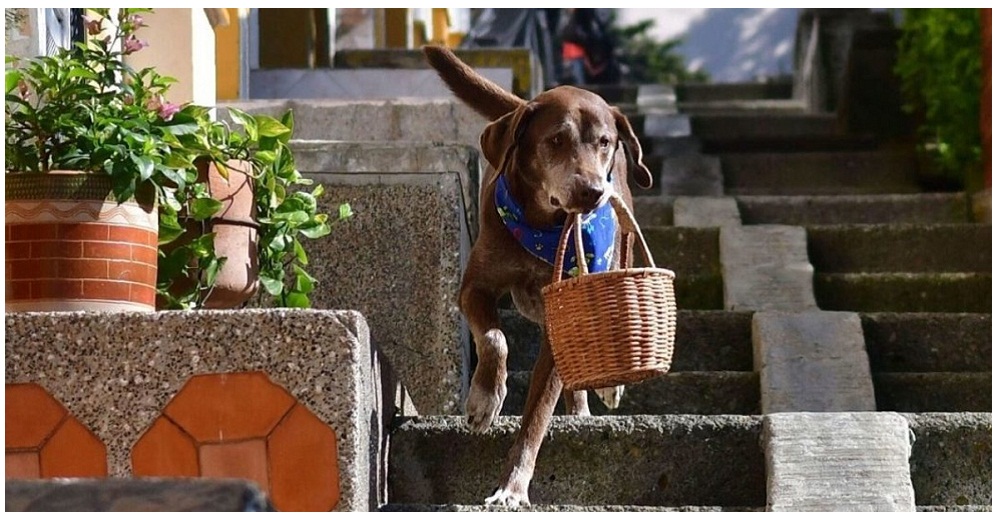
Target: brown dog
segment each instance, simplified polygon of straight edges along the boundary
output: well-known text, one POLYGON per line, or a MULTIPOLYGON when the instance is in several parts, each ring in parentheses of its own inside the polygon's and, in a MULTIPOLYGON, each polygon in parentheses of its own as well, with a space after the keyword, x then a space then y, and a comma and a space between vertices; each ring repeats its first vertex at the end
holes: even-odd
MULTIPOLYGON (((423 48, 429 62, 458 98, 492 122, 481 135, 481 150, 494 171, 480 193, 480 233, 473 246, 461 286, 460 305, 474 336, 478 359, 465 409, 471 430, 484 433, 498 417, 506 394, 508 344, 500 327, 496 301, 509 291, 519 312, 537 324, 545 324, 541 288, 551 282, 554 267, 526 251, 499 218, 494 195, 499 176, 503 176, 510 195, 523 207, 523 220, 534 229, 550 229, 564 224, 568 213, 589 213, 616 193, 632 206, 626 175, 630 168, 640 186, 649 188, 653 180, 642 160, 641 147, 626 117, 594 93, 568 86, 553 88, 526 102, 476 73, 446 48, 431 46, 423 48)), ((509 453, 498 490, 485 502, 508 506, 529 505, 528 490, 538 452, 562 388, 545 334, 533 372, 519 433, 509 453)), ((564 394, 567 414, 589 415, 585 391, 564 394)), ((616 407, 621 394, 621 387, 597 391, 607 405, 616 407)), ((612 258, 619 259, 617 240, 612 258)))

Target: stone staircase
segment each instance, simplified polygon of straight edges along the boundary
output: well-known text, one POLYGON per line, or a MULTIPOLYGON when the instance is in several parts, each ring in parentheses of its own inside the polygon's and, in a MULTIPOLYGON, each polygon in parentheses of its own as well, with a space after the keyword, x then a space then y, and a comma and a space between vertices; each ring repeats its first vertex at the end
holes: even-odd
MULTIPOLYGON (((677 272, 677 345, 671 374, 628 387, 619 409, 609 410, 591 395, 592 418, 556 416, 541 451, 530 493, 534 511, 992 510, 990 225, 974 223, 966 194, 930 190, 911 153, 867 135, 842 134, 833 115, 806 113, 784 85, 622 86, 600 93, 628 111, 657 177, 653 191, 636 192, 635 211, 658 264, 677 272)), ((275 115, 294 107, 299 170, 327 187, 324 211, 349 201, 358 215, 309 249, 319 283, 315 311, 261 310, 123 315, 6 315, 6 380, 82 424, 104 476, 139 480, 136 450, 174 439, 162 427, 178 394, 201 405, 239 379, 255 392, 274 392, 292 410, 309 410, 318 419, 280 425, 299 433, 318 428, 328 437, 322 449, 296 441, 309 435, 285 435, 286 456, 259 449, 268 433, 244 433, 242 417, 261 417, 252 400, 241 402, 226 443, 203 442, 196 473, 159 470, 158 476, 225 476, 256 480, 256 486, 206 488, 205 495, 266 492, 277 509, 421 511, 483 511, 517 428, 529 373, 537 354, 539 330, 506 305, 501 318, 511 344, 509 391, 500 422, 484 435, 469 434, 459 413, 475 359, 454 298, 469 246, 481 173, 475 142, 485 122, 455 101, 392 101, 270 100, 239 104, 240 108, 275 115), (282 477, 245 469, 250 459, 257 469, 299 456, 317 465, 320 452, 339 460, 318 482, 302 482, 312 471, 292 471, 282 477), (221 457, 227 449, 253 457, 221 457)), ((60 482, 7 481, 8 505, 28 497, 36 507, 51 508, 60 482)), ((138 493, 127 483, 119 488, 127 501, 138 493)), ((77 493, 85 498, 95 492, 91 481, 77 493)), ((260 506, 256 497, 229 508, 260 506)))
MULTIPOLYGON (((840 134, 834 115, 804 113, 781 86, 720 85, 677 88, 673 102, 643 107, 643 87, 597 91, 630 111, 633 126, 641 129, 649 164, 663 171, 653 195, 637 191, 636 212, 658 264, 677 271, 678 323, 675 357, 670 375, 629 386, 618 410, 608 410, 590 394, 591 418, 556 416, 540 454, 530 493, 535 511, 991 510, 991 312, 990 225, 973 223, 966 194, 928 192, 917 174, 914 154, 866 136, 840 134)), ((478 505, 491 493, 517 426, 541 332, 508 307, 501 315, 511 346, 509 392, 500 422, 485 435, 469 434, 460 416, 426 416, 400 419, 390 437, 388 511, 476 511, 496 509, 478 505)))

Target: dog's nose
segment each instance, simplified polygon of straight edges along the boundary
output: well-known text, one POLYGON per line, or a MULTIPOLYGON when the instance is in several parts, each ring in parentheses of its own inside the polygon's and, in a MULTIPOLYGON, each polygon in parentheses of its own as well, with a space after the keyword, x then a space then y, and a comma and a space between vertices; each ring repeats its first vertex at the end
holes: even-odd
POLYGON ((602 186, 589 185, 582 187, 581 197, 587 206, 596 207, 601 198, 604 194, 604 190, 602 186))

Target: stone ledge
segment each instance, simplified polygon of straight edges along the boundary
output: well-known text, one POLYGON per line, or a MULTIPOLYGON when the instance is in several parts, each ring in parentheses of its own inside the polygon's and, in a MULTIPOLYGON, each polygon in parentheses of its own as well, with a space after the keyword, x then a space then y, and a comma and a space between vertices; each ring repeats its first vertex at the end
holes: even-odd
POLYGON ((366 511, 378 505, 378 487, 385 482, 379 468, 387 429, 383 427, 393 413, 391 397, 382 395, 392 391, 389 374, 370 345, 368 325, 359 312, 279 309, 227 311, 179 311, 148 313, 6 313, 5 318, 5 383, 34 383, 42 386, 107 446, 109 477, 125 478, 132 475, 131 449, 192 375, 260 371, 336 432, 340 488, 336 510, 366 511))
POLYGON ((7 480, 5 486, 5 511, 10 512, 249 512, 275 511, 272 505, 258 487, 248 480, 200 479, 69 479, 32 481, 7 480))
POLYGON ((806 230, 798 227, 772 225, 758 226, 734 226, 721 228, 719 238, 720 260, 724 283, 724 302, 726 310, 749 311, 765 310, 782 311, 801 311, 818 309, 813 291, 813 268, 808 257, 806 230))

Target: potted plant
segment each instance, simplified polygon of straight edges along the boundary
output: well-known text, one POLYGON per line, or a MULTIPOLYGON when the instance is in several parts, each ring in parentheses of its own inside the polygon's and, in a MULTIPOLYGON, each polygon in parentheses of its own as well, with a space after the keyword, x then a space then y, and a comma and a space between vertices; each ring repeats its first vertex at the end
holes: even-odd
MULTIPOLYGON (((266 259, 259 274, 265 288, 288 306, 306 306, 314 280, 296 265, 308 261, 297 237, 318 237, 330 232, 325 215, 317 214, 314 202, 322 188, 299 195, 291 185, 305 184, 285 146, 291 133, 291 115, 280 121, 255 115, 238 120, 240 132, 212 119, 208 108, 195 105, 178 106, 165 100, 171 80, 150 68, 135 71, 123 59, 147 45, 136 36, 148 9, 119 9, 113 18, 109 9, 92 9, 96 16, 85 24, 90 40, 49 56, 20 61, 9 57, 6 74, 5 165, 7 240, 6 298, 8 310, 153 309, 158 295, 168 308, 198 308, 204 306, 228 260, 215 251, 217 234, 210 218, 227 218, 223 202, 212 194, 213 179, 229 185, 230 171, 245 170, 253 180, 253 211, 261 221, 261 244, 253 258, 266 259), (281 262, 282 275, 273 267, 273 262, 281 262)), ((247 284, 255 286, 256 272, 247 284)))

